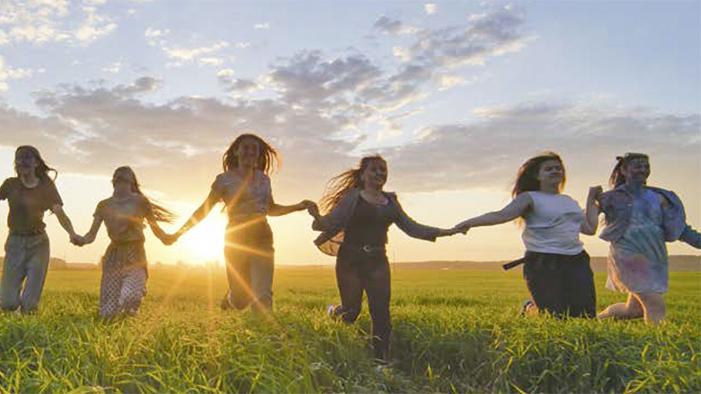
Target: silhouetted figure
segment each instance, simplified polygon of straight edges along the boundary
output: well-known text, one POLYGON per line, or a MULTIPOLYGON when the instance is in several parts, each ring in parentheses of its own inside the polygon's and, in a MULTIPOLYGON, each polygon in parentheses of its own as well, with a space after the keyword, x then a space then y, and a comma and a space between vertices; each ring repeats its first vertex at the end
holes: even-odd
POLYGON ((8 199, 9 207, 8 223, 9 234, 5 247, 6 252, 0 286, 0 305, 3 310, 15 310, 20 307, 22 313, 29 313, 37 310, 47 273, 50 256, 50 242, 45 230, 43 219, 45 211, 50 210, 55 214, 61 225, 69 235, 72 243, 78 240, 70 221, 63 209, 63 203, 54 183, 47 173, 52 172, 57 175, 56 171, 47 165, 36 148, 31 146, 21 146, 16 149, 14 166, 18 177, 7 178, 0 187, 0 200, 8 199))
POLYGON ((274 265, 273 235, 266 216, 282 216, 294 212, 304 210, 314 205, 312 201, 305 200, 297 204, 287 206, 276 204, 273 198, 269 176, 278 162, 278 154, 270 145, 261 138, 252 134, 241 134, 230 146, 223 157, 223 172, 217 176, 206 199, 185 224, 174 234, 169 237, 172 243, 206 217, 213 207, 220 201, 225 204, 228 217, 224 250, 229 290, 222 301, 221 305, 223 309, 233 308, 242 309, 252 304, 253 309, 259 311, 270 310, 272 306, 272 288, 274 265))
POLYGON ((171 222, 174 218, 173 213, 150 200, 142 192, 134 172, 129 166, 116 168, 112 178, 113 190, 112 196, 99 202, 94 213, 94 220, 88 233, 80 239, 79 245, 93 243, 103 221, 111 242, 101 261, 102 271, 100 295, 99 314, 102 318, 111 318, 122 312, 128 315, 136 314, 146 293, 146 283, 148 275, 145 249, 144 222, 148 223, 154 234, 165 244, 166 235, 157 222, 171 222))

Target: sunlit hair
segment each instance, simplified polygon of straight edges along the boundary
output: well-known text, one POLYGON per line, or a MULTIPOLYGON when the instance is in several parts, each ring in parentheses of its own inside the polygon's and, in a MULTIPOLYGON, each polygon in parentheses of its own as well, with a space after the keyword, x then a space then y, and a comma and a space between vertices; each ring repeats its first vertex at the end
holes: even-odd
POLYGON ((623 156, 617 156, 616 158, 617 162, 610 176, 609 181, 609 185, 611 188, 615 188, 625 183, 626 181, 624 173, 623 175, 623 170, 632 160, 639 159, 644 159, 649 161, 649 156, 645 154, 639 153, 627 153, 623 156))
POLYGON ((361 177, 361 175, 372 161, 380 161, 386 164, 386 160, 381 155, 363 156, 357 168, 350 169, 334 177, 327 183, 325 192, 320 202, 320 206, 323 212, 330 212, 336 205, 344 194, 349 190, 355 188, 362 189, 364 186, 361 177))
MULTIPOLYGON (((38 149, 32 146, 28 145, 24 145, 18 147, 15 152, 15 156, 21 151, 29 151, 34 157, 37 163, 37 166, 35 172, 36 176, 41 180, 48 180, 55 181, 59 173, 54 169, 48 166, 43 159, 38 149), (54 174, 53 178, 48 177, 50 172, 54 174)), ((15 171, 19 174, 17 170, 17 164, 15 161, 15 171)))
POLYGON ((512 191, 512 198, 516 197, 523 192, 540 190, 540 182, 538 179, 538 175, 541 166, 543 162, 554 160, 558 161, 562 167, 563 174, 563 178, 558 187, 558 191, 563 191, 566 181, 566 172, 564 164, 560 156, 553 152, 545 152, 529 159, 519 168, 515 182, 512 191))
POLYGON ((172 223, 177 217, 173 212, 162 206, 154 202, 144 194, 141 190, 134 171, 128 166, 121 166, 114 171, 112 183, 114 184, 118 180, 123 180, 128 181, 131 185, 131 191, 144 197, 147 201, 155 221, 160 222, 172 223))
POLYGON ((280 167, 281 160, 276 150, 269 144, 260 137, 254 134, 246 133, 238 136, 232 143, 223 156, 222 163, 224 172, 238 167, 239 163, 237 152, 240 144, 247 138, 255 140, 259 146, 259 154, 258 161, 256 164, 256 168, 269 175, 280 167))

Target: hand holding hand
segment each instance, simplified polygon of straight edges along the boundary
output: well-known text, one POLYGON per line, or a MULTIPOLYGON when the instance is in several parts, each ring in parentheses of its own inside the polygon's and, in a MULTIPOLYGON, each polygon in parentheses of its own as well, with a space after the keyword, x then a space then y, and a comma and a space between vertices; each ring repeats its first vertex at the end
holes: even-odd
POLYGON ((85 245, 87 243, 86 242, 85 238, 81 236, 74 233, 72 234, 70 234, 70 242, 75 245, 81 247, 85 245))
POLYGON ((302 200, 298 205, 304 209, 308 209, 311 207, 316 205, 317 204, 313 201, 309 200, 302 200))
POLYGON ((598 200, 603 192, 603 190, 602 186, 598 185, 597 186, 593 186, 589 188, 588 199, 591 200, 593 199, 598 201, 598 200))
POLYGON ((167 246, 171 245, 177 241, 179 237, 179 234, 175 233, 173 234, 164 234, 161 239, 162 243, 167 246))
POLYGON ((320 216, 319 208, 318 207, 316 203, 314 203, 314 204, 308 207, 307 208, 308 213, 313 217, 316 218, 320 216))

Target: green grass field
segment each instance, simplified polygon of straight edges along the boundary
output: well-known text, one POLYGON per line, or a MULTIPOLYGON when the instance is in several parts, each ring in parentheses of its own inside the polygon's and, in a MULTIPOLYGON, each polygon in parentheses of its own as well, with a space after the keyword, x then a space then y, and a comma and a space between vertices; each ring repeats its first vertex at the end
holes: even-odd
MULTIPOLYGON (((607 322, 576 320, 564 321, 543 317, 517 318, 518 308, 528 294, 519 272, 464 270, 394 270, 392 304, 394 369, 379 373, 370 360, 369 332, 370 322, 366 307, 356 326, 330 321, 324 313, 326 304, 339 301, 332 268, 283 268, 276 271, 274 321, 267 321, 247 312, 219 311, 218 303, 226 288, 224 273, 195 268, 152 270, 146 300, 138 317, 105 324, 97 319, 99 271, 50 271, 39 314, 31 316, 0 315, 0 392, 110 392, 434 392, 698 392, 701 388, 701 272, 671 273, 667 323, 660 329, 647 328, 641 321, 607 322)), ((597 272, 598 308, 625 298, 603 287, 605 276, 597 272)))

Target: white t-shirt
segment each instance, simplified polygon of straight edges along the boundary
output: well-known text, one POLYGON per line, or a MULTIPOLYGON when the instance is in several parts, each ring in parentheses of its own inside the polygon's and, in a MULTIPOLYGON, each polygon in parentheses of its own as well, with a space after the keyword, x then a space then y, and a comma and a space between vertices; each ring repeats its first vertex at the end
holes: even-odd
POLYGON ((583 246, 579 238, 580 229, 584 218, 584 212, 576 201, 567 195, 546 193, 538 191, 527 192, 532 199, 533 203, 532 208, 524 217, 526 224, 522 237, 527 250, 534 252, 570 255, 575 255, 583 252, 583 246))

